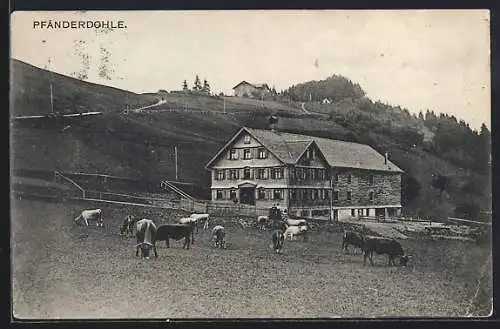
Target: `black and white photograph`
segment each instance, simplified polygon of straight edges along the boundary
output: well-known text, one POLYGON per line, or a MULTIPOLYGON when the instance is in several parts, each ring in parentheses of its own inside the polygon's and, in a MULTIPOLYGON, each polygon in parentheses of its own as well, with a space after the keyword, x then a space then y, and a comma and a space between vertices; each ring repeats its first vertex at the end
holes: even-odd
POLYGON ((165 10, 161 11, 14 11, 10 17, 10 172, 11 274, 12 318, 19 320, 91 319, 258 319, 487 318, 493 314, 490 10, 165 10))

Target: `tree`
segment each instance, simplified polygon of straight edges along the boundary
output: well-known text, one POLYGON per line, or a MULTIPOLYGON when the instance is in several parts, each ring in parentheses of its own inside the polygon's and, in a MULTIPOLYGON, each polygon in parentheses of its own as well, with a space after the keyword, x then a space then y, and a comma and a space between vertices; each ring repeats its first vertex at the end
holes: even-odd
POLYGON ((202 91, 206 93, 210 94, 210 86, 207 80, 205 79, 203 83, 202 91))
POLYGON ((424 120, 424 116, 421 110, 418 115, 418 118, 423 121, 424 120))
POLYGON ((198 75, 196 75, 193 88, 194 91, 201 91, 202 89, 201 81, 200 80, 198 75))
POLYGON ((182 86, 184 91, 187 91, 188 89, 188 85, 186 80, 184 80, 182 86))

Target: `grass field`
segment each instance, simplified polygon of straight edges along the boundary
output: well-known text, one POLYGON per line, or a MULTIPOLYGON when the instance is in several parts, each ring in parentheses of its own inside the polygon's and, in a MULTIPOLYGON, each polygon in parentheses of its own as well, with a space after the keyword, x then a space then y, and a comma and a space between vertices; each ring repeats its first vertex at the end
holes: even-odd
POLYGON ((285 242, 284 252, 280 255, 274 254, 270 248, 269 232, 262 233, 250 228, 245 229, 226 219, 215 219, 220 223, 224 222, 228 232, 228 250, 212 249, 209 232, 199 232, 192 250, 181 250, 182 242, 172 242, 169 250, 161 242, 158 247, 159 259, 141 260, 135 257, 134 239, 118 237, 118 225, 126 213, 131 211, 160 222, 167 218, 171 220, 183 214, 111 205, 50 203, 41 201, 12 199, 13 304, 15 317, 27 318, 147 318, 324 317, 431 316, 464 316, 472 301, 481 295, 482 303, 473 302, 475 314, 486 315, 490 312, 491 275, 483 277, 481 289, 477 290, 477 281, 484 266, 490 255, 488 248, 468 243, 447 241, 421 242, 409 239, 402 242, 403 247, 415 257, 408 267, 387 267, 385 257, 375 256, 376 267, 363 266, 362 255, 346 254, 340 250, 340 232, 312 232, 308 242, 297 241, 285 242), (72 225, 72 220, 83 208, 103 208, 107 225, 102 231, 90 226, 88 239, 78 239, 80 231, 72 225))

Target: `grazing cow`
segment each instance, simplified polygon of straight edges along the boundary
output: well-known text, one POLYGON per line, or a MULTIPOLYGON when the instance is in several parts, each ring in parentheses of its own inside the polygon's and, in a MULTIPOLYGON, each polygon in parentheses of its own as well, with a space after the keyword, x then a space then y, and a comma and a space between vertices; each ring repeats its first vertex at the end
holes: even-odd
POLYGON ((149 259, 149 254, 151 247, 154 250, 155 258, 158 258, 156 247, 156 240, 157 230, 156 226, 152 220, 147 219, 143 219, 136 222, 136 236, 137 240, 136 251, 136 258, 139 254, 139 249, 141 250, 141 254, 143 258, 149 259))
POLYGON ((347 253, 348 251, 348 245, 352 245, 362 250, 363 246, 364 236, 360 233, 353 231, 344 231, 341 249, 344 249, 347 253))
POLYGON ((225 248, 225 230, 223 226, 219 225, 217 225, 212 229, 212 233, 215 245, 215 248, 225 248))
POLYGON ((402 247, 400 243, 394 239, 390 239, 381 237, 369 236, 365 236, 363 245, 364 257, 364 265, 366 265, 366 259, 369 258, 371 264, 373 267, 373 262, 372 257, 374 251, 378 254, 388 254, 389 265, 396 265, 394 261, 395 256, 400 258, 400 265, 406 266, 410 256, 406 255, 405 254, 402 247))
POLYGON ((283 231, 279 230, 274 230, 272 234, 272 238, 273 248, 274 249, 276 253, 280 253, 282 250, 284 242, 284 236, 283 231))
POLYGON ((131 215, 128 215, 123 221, 121 226, 120 229, 120 235, 125 235, 125 234, 128 230, 129 235, 133 236, 135 225, 136 227, 136 224, 139 220, 140 219, 136 217, 131 215))
POLYGON ((260 231, 264 231, 266 228, 266 227, 268 220, 268 216, 258 216, 257 221, 258 230, 260 231))
POLYGON ((204 230, 208 229, 209 221, 210 217, 209 214, 205 213, 201 214, 195 213, 190 216, 191 217, 196 219, 197 229, 198 232, 198 225, 199 223, 203 223, 203 228, 204 230))
POLYGON ((89 225, 89 221, 95 221, 97 227, 102 227, 104 226, 103 221, 102 210, 100 209, 96 209, 92 210, 83 210, 80 214, 80 215, 75 218, 74 221, 78 226, 83 226, 88 227, 89 225))
POLYGON ((284 236, 285 241, 288 236, 290 237, 290 241, 292 241, 294 236, 296 236, 300 235, 304 236, 304 240, 306 240, 307 228, 307 226, 289 226, 286 230, 285 229, 284 236))
POLYGON ((300 226, 307 225, 306 219, 305 221, 304 219, 298 220, 290 219, 286 219, 286 221, 287 225, 292 226, 300 226))
POLYGON ((183 247, 184 248, 189 249, 191 243, 194 244, 194 231, 195 223, 193 222, 182 224, 163 224, 158 227, 156 239, 158 241, 165 241, 167 248, 169 248, 169 239, 173 239, 177 241, 185 237, 185 241, 183 247))

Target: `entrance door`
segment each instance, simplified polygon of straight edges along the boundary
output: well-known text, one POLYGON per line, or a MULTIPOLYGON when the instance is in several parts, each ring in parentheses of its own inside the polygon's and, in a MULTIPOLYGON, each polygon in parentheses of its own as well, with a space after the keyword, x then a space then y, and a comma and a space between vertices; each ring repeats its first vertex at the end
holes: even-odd
POLYGON ((255 205, 255 187, 240 187, 240 203, 245 204, 255 205))
POLYGON ((375 211, 375 216, 378 218, 385 218, 385 209, 383 208, 376 208, 375 211))

